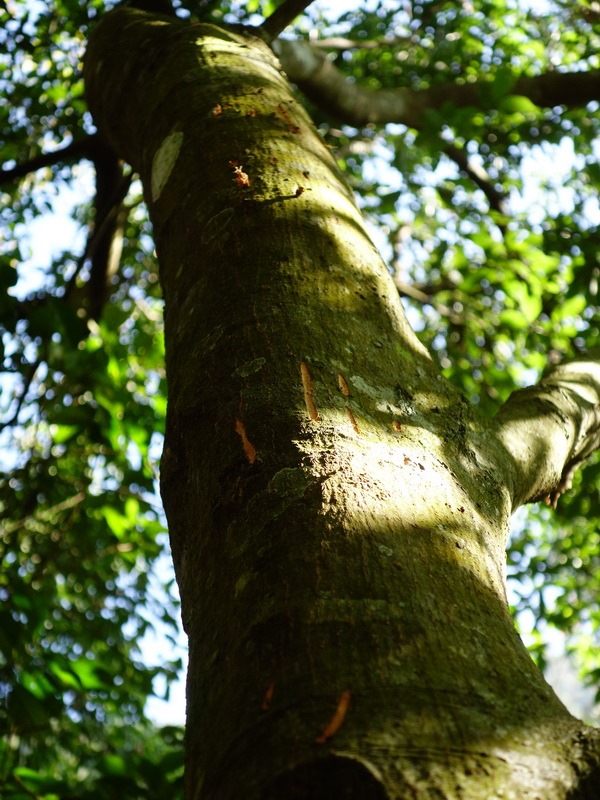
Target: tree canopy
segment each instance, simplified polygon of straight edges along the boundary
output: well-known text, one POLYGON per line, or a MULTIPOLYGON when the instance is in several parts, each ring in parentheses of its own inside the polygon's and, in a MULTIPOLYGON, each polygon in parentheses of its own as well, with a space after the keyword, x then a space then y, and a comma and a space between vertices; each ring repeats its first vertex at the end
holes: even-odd
MULTIPOLYGON (((162 310, 151 232, 136 175, 120 165, 105 191, 111 168, 87 110, 80 68, 89 30, 114 4, 9 0, 0 12, 1 80, 0 136, 3 245, 0 275, 0 327, 2 334, 0 506, 0 651, 1 789, 4 797, 108 797, 176 797, 181 773, 180 730, 154 730, 143 715, 155 679, 168 682, 177 672, 177 662, 143 665, 138 643, 158 617, 175 633, 177 609, 172 582, 157 589, 152 567, 167 545, 164 522, 155 493, 166 402, 162 310), (30 230, 73 190, 77 190, 68 242, 40 267, 31 254, 30 230), (97 291, 105 228, 122 228, 122 253, 110 263, 108 291, 97 291)), ((248 2, 174 2, 177 15, 227 25, 261 26, 321 133, 350 180, 420 337, 448 377, 485 415, 492 415, 515 388, 529 384, 547 364, 598 347, 599 114, 598 109, 600 15, 595 3, 445 2, 327 4, 248 2)), ((507 559, 516 612, 526 612, 538 639, 535 654, 543 665, 547 626, 564 631, 592 685, 599 680, 598 641, 600 610, 595 589, 600 573, 598 459, 583 466, 555 509, 536 503, 517 527, 507 559)))

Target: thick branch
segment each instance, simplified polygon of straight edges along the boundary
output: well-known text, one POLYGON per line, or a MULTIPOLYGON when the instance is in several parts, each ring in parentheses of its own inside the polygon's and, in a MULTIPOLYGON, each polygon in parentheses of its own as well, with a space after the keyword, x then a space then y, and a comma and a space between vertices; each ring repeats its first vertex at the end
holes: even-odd
MULTIPOLYGON (((480 82, 468 84, 447 84, 420 91, 403 88, 388 90, 370 90, 348 82, 343 74, 329 61, 324 53, 307 43, 278 40, 273 46, 289 78, 299 85, 305 94, 320 107, 347 123, 354 125, 395 122, 418 128, 422 125, 424 113, 430 109, 440 108, 446 101, 460 107, 470 106, 487 109, 491 106, 487 90, 489 82, 480 82)), ((539 107, 568 106, 580 106, 598 99, 600 86, 600 70, 587 72, 551 72, 537 76, 517 79, 510 94, 526 96, 539 107)))
POLYGON ((262 31, 267 34, 268 39, 274 39, 298 16, 312 3, 312 0, 283 0, 276 10, 268 17, 261 27, 262 31))
POLYGON ((581 357, 575 360, 551 367, 537 385, 513 393, 496 418, 498 437, 512 458, 514 465, 512 493, 514 508, 524 503, 545 499, 548 504, 555 507, 561 493, 570 488, 574 472, 578 465, 600 447, 600 359, 581 357))

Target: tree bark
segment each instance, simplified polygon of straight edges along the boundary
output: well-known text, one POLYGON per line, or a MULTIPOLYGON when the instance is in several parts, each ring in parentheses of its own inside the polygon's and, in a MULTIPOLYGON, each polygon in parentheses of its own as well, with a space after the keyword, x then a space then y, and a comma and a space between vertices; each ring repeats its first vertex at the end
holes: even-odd
MULTIPOLYGON (((520 400, 494 423, 484 422, 438 372, 406 321, 392 279, 368 237, 350 190, 265 44, 247 33, 153 19, 140 11, 121 9, 108 15, 91 37, 85 67, 89 103, 97 125, 110 146, 141 174, 153 225, 164 295, 169 406, 161 482, 190 652, 187 697, 187 798, 451 798, 474 800, 507 797, 571 800, 596 797, 600 757, 599 734, 570 716, 536 669, 513 627, 503 591, 504 549, 512 507, 534 491, 530 477, 541 462, 522 458, 511 429, 520 400)), ((561 458, 553 479, 538 487, 549 493, 558 487, 563 468, 592 444, 594 424, 584 423, 565 445, 539 453, 539 459, 561 458)))

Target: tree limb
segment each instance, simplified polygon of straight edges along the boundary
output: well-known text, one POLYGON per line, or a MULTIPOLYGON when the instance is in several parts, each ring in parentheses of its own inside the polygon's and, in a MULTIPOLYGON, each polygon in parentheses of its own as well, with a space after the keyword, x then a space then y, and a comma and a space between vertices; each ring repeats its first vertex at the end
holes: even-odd
POLYGON ((121 257, 123 233, 127 217, 123 212, 123 203, 131 182, 131 175, 124 175, 122 162, 109 147, 100 142, 93 157, 96 176, 96 192, 94 200, 94 226, 86 247, 84 259, 90 258, 90 275, 87 287, 88 293, 88 310, 93 319, 99 320, 105 302, 110 276, 116 272, 119 266, 121 257))
MULTIPOLYGON (((342 121, 352 125, 399 123, 418 129, 422 126, 425 112, 432 109, 440 109, 447 101, 459 107, 491 108, 485 90, 490 84, 486 81, 465 84, 451 83, 417 91, 403 87, 395 89, 368 89, 349 82, 343 74, 327 58, 325 53, 305 42, 278 39, 273 44, 273 48, 289 78, 297 84, 307 96, 321 108, 334 115, 342 121)), ((600 69, 587 72, 550 72, 538 76, 518 78, 512 88, 510 94, 524 96, 540 107, 563 105, 570 107, 583 105, 597 99, 600 80, 600 69)))
MULTIPOLYGON (((17 531, 23 527, 30 521, 37 518, 45 521, 50 520, 57 514, 63 511, 71 509, 85 500, 87 495, 85 491, 81 491, 59 503, 47 508, 39 508, 33 513, 5 526, 3 530, 5 536, 17 531)), ((38 798, 38 795, 33 796, 38 798)))
POLYGON ((23 383, 14 412, 10 418, 1 422, 0 425, 0 431, 17 423, 23 405, 36 373, 42 361, 42 357, 38 357, 31 365, 27 373, 24 377, 23 383))
POLYGON ((460 318, 447 306, 438 302, 431 294, 427 294, 419 289, 418 287, 404 282, 397 278, 393 278, 400 294, 411 298, 422 304, 430 305, 442 316, 446 317, 455 324, 464 324, 464 320, 460 318))
POLYGON ((511 458, 513 466, 512 485, 513 509, 522 504, 542 500, 555 507, 561 493, 570 488, 575 469, 600 446, 600 358, 581 356, 571 361, 550 367, 537 385, 513 393, 495 418, 497 437, 511 458))
POLYGON ((54 151, 39 154, 31 159, 10 169, 1 169, 0 174, 0 183, 4 183, 21 178, 32 172, 42 168, 60 163, 67 163, 90 157, 96 145, 97 135, 92 135, 72 141, 69 145, 54 151))
POLYGON ((487 198, 491 209, 508 216, 508 209, 506 203, 506 195, 495 187, 489 175, 483 168, 479 167, 469 160, 465 152, 454 145, 449 144, 443 149, 447 156, 454 161, 461 170, 480 188, 487 198))
POLYGON ((41 154, 11 169, 0 171, 0 183, 18 179, 38 169, 60 163, 67 163, 85 158, 93 161, 96 173, 96 194, 94 200, 95 213, 94 226, 76 271, 67 288, 67 297, 73 287, 76 277, 86 260, 91 260, 90 277, 88 284, 88 310, 92 318, 98 319, 105 301, 108 276, 115 272, 120 259, 122 236, 125 219, 122 212, 124 200, 131 181, 131 175, 124 175, 122 163, 95 133, 77 140, 58 150, 41 154))
POLYGON ((267 35, 268 40, 274 39, 298 16, 311 4, 313 0, 284 0, 277 8, 265 21, 261 26, 261 30, 267 35))
POLYGON ((372 50, 386 48, 397 48, 400 46, 412 46, 413 44, 411 37, 400 37, 364 40, 359 40, 349 39, 345 37, 331 37, 329 38, 311 40, 310 45, 315 48, 326 49, 333 49, 346 50, 350 49, 365 50, 372 50))

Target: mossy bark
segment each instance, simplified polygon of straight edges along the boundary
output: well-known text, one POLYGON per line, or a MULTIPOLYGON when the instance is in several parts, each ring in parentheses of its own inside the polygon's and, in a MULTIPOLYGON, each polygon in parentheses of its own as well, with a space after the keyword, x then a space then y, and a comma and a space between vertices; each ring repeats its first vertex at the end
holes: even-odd
POLYGON ((406 322, 394 286, 368 236, 349 189, 265 44, 250 35, 207 26, 169 23, 129 9, 109 14, 93 35, 85 64, 89 103, 102 135, 141 175, 153 224, 164 293, 169 407, 161 481, 190 650, 187 739, 187 797, 208 799, 320 797, 489 799, 495 797, 593 798, 599 739, 569 715, 535 667, 512 626, 503 589, 504 548, 513 500, 505 479, 515 471, 507 448, 439 374, 406 322))

